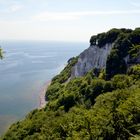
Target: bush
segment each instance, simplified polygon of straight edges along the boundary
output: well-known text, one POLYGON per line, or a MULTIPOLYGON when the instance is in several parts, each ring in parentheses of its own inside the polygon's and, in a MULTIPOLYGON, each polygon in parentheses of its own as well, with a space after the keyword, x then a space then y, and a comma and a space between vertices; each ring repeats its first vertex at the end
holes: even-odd
POLYGON ((127 74, 128 72, 128 76, 129 75, 133 77, 134 79, 139 80, 140 78, 140 65, 139 64, 137 65, 131 66, 128 70, 127 74))

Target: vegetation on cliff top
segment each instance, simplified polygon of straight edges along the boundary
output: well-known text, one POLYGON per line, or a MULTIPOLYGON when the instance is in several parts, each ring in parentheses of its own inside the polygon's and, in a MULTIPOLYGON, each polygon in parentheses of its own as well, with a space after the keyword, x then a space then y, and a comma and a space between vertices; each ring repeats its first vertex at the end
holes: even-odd
POLYGON ((99 47, 103 47, 105 44, 112 43, 114 44, 110 55, 108 56, 106 66, 106 78, 109 79, 115 75, 118 74, 125 74, 127 70, 127 63, 137 63, 137 58, 140 54, 140 28, 136 28, 135 30, 127 29, 115 29, 115 28, 108 31, 109 32, 99 34, 95 36, 92 36, 90 40, 90 44, 93 45, 98 45, 99 47), (125 61, 125 57, 126 57, 129 56, 129 62, 127 62, 125 61))
POLYGON ((4 140, 35 140, 33 139, 40 140, 113 140, 135 140, 140 138, 140 65, 138 64, 133 65, 126 70, 122 72, 125 68, 122 67, 123 63, 121 57, 126 56, 125 51, 130 54, 133 60, 136 59, 139 54, 139 29, 133 30, 135 31, 130 30, 122 29, 121 30, 113 29, 108 34, 109 38, 111 37, 110 41, 110 42, 115 39, 116 44, 108 58, 108 60, 113 69, 113 71, 117 69, 117 72, 111 73, 107 73, 106 74, 107 70, 102 70, 98 71, 95 69, 88 72, 85 76, 69 80, 71 69, 77 61, 77 58, 73 58, 59 75, 54 78, 46 93, 46 96, 49 101, 45 108, 40 110, 37 109, 29 113, 24 120, 18 122, 12 125, 6 133, 2 138, 4 140), (127 41, 128 37, 129 36, 133 45, 130 47, 127 41), (122 31, 127 37, 127 39, 119 35, 122 31), (107 74, 113 74, 106 80, 107 74), (125 49, 120 48, 124 42, 125 49), (111 36, 112 31, 114 31, 114 37, 111 36), (118 67, 113 67, 116 62, 118 67), (116 35, 118 39, 116 41, 116 35))

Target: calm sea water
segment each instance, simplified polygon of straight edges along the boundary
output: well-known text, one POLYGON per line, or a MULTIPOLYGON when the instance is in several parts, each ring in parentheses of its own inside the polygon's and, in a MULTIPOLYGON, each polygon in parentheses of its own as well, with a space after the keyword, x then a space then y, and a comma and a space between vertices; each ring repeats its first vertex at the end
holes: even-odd
POLYGON ((51 80, 51 78, 60 72, 64 67, 67 63, 68 59, 74 56, 76 56, 88 46, 88 43, 71 43, 57 42, 25 41, 5 41, 0 43, 5 52, 4 55, 4 59, 1 61, 0 59, 0 135, 8 128, 10 124, 22 118, 30 111, 35 108, 39 107, 39 95, 42 88, 47 81, 51 80))

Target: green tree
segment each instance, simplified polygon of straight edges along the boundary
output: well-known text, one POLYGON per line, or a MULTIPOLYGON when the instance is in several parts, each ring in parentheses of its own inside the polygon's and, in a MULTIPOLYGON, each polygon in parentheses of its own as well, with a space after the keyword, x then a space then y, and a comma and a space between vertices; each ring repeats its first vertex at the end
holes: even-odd
POLYGON ((130 59, 131 63, 137 63, 137 58, 139 57, 140 53, 140 45, 133 45, 130 50, 129 52, 130 56, 131 61, 130 59))
POLYGON ((0 59, 4 58, 3 57, 3 51, 1 47, 0 49, 0 59))
POLYGON ((129 75, 133 77, 135 79, 139 80, 140 78, 140 64, 132 66, 127 70, 129 71, 127 72, 128 74, 129 75))
POLYGON ((114 75, 118 74, 122 74, 126 73, 127 67, 125 62, 124 59, 120 58, 118 53, 120 52, 116 49, 114 49, 110 52, 112 53, 108 56, 106 64, 106 78, 109 79, 113 77, 114 75))

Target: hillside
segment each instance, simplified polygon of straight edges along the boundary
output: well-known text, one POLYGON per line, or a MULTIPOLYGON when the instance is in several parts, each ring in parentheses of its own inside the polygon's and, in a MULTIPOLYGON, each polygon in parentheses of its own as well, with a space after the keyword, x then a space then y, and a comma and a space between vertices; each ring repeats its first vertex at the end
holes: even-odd
POLYGON ((2 138, 2 140, 78 140, 136 140, 140 139, 140 28, 136 28, 135 30, 127 29, 112 29, 107 32, 92 36, 90 40, 90 47, 75 58, 71 58, 68 62, 68 64, 61 73, 53 78, 51 84, 46 92, 46 99, 49 101, 45 108, 38 110, 39 109, 34 110, 27 115, 25 119, 14 124, 13 124, 2 138))

